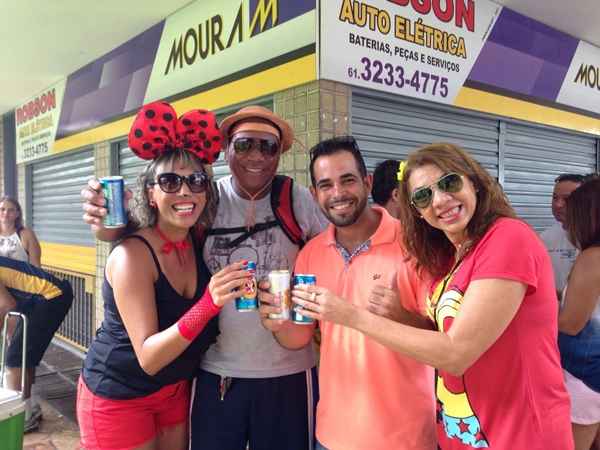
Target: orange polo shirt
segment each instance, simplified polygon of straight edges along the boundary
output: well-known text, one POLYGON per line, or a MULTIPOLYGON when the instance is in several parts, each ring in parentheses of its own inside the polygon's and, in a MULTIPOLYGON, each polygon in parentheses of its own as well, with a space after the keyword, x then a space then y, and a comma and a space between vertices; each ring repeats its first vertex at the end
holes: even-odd
MULTIPOLYGON (((320 443, 330 450, 436 450, 434 387, 434 370, 393 351, 355 330, 328 322, 321 322, 322 341, 319 375, 320 397, 317 409, 316 435, 320 443)), ((313 239, 301 250, 296 261, 295 272, 315 274, 318 284, 360 307, 367 308, 369 294, 375 285, 396 286, 403 305, 409 310, 423 314, 427 285, 420 286, 416 273, 404 260, 400 223, 389 215, 383 208, 373 207, 381 216, 381 221, 366 250, 358 253, 347 264, 336 246, 335 229, 332 225, 313 239)))

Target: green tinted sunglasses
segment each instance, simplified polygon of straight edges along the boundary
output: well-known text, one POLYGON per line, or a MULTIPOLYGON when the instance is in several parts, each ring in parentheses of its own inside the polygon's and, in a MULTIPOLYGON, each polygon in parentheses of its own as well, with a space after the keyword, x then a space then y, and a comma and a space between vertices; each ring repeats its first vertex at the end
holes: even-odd
POLYGON ((431 204, 433 197, 433 187, 435 186, 439 191, 447 193, 455 193, 460 191, 463 186, 463 181, 461 175, 454 173, 448 173, 430 185, 419 188, 412 192, 411 197, 411 202, 416 208, 423 209, 427 208, 431 204))

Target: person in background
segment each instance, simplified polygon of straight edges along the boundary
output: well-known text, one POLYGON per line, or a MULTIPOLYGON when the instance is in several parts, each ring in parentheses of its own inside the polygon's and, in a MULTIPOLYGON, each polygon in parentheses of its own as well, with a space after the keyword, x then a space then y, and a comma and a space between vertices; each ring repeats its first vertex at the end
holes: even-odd
POLYGON ((399 208, 400 210, 397 174, 400 162, 396 160, 385 160, 377 165, 373 174, 373 186, 371 192, 372 197, 374 202, 386 209, 391 216, 395 218, 399 218, 399 208))
MULTIPOLYGON (((27 262, 0 256, 0 305, 11 305, 10 310, 24 314, 27 319, 27 341, 25 351, 26 374, 24 387, 25 407, 25 433, 37 429, 42 418, 42 412, 37 397, 32 388, 36 370, 55 333, 60 326, 69 310, 73 300, 73 290, 68 280, 59 280, 48 272, 27 262)), ((6 372, 5 387, 20 392, 23 356, 23 326, 19 320, 16 330, 12 330, 6 358, 6 372)), ((3 310, 2 315, 9 311, 3 310)))
MULTIPOLYGON (((24 226, 22 208, 17 200, 9 196, 5 196, 0 199, 0 255, 12 259, 29 263, 36 267, 41 267, 41 247, 33 230, 24 226)), ((26 401, 26 431, 36 429, 42 417, 41 409, 37 395, 31 396, 31 391, 35 378, 35 367, 30 366, 26 371, 25 395, 26 401)), ((11 389, 20 389, 21 372, 20 361, 9 361, 17 366, 8 366, 6 384, 11 389)), ((3 312, 16 307, 16 303, 11 302, 11 298, 6 296, 0 296, 0 320, 4 320, 3 312)), ((23 326, 19 321, 17 328, 23 326)), ((17 336, 21 336, 20 331, 17 336)))
POLYGON ((144 106, 137 115, 129 135, 129 147, 142 159, 152 159, 139 177, 133 212, 137 228, 135 232, 126 236, 112 251, 107 261, 102 289, 104 301, 104 320, 87 353, 78 385, 77 410, 82 446, 87 450, 112 449, 131 449, 182 450, 188 448, 188 416, 190 400, 190 381, 202 356, 217 334, 216 316, 224 305, 239 296, 249 276, 242 261, 233 262, 211 276, 204 262, 194 251, 195 236, 191 231, 197 221, 210 228, 216 199, 204 167, 216 159, 221 148, 220 134, 213 114, 205 110, 191 110, 178 119, 173 108, 166 102, 155 102, 144 106))
MULTIPOLYGON (((340 136, 320 142, 311 151, 310 166, 313 196, 330 223, 327 229, 309 242, 299 253, 295 267, 295 273, 315 275, 317 285, 363 309, 395 321, 426 324, 424 314, 424 294, 413 265, 400 255, 405 254, 401 241, 401 225, 381 207, 367 205, 372 182, 355 139, 350 136, 340 136)), ((321 350, 319 372, 319 402, 317 408, 317 449, 344 450, 432 450, 436 448, 435 425, 435 409, 431 368, 384 347, 374 340, 353 329, 326 320, 321 322, 321 350)), ((291 349, 301 347, 309 341, 314 325, 294 325, 269 318, 269 314, 280 312, 273 295, 263 292, 270 287, 268 281, 260 284, 261 314, 264 326, 274 332, 279 342, 291 349)))
MULTIPOLYGON (((219 335, 202 360, 197 359, 201 369, 194 384, 191 414, 191 450, 245 450, 248 444, 253 449, 312 450, 314 442, 314 410, 318 388, 316 382, 315 355, 311 344, 296 350, 283 348, 272 333, 261 326, 258 312, 237 312, 233 304, 226 304, 219 315, 219 335)), ((272 188, 281 156, 291 148, 294 138, 293 130, 287 122, 271 111, 261 106, 247 106, 224 119, 221 125, 225 148, 225 156, 232 175, 219 179, 216 185, 219 201, 212 229, 207 232, 205 244, 196 246, 198 258, 202 255, 213 274, 239 258, 256 261, 256 278, 265 278, 270 271, 282 269, 292 270, 299 248, 276 222, 272 206, 272 188)), ((293 212, 304 241, 319 233, 326 222, 306 187, 293 183, 291 194, 293 212)), ((84 200, 84 219, 102 240, 115 240, 119 233, 102 227, 102 216, 106 213, 103 196, 95 191, 100 187, 95 180, 82 193, 84 200)))
POLYGON ((339 297, 324 287, 298 287, 293 292, 307 316, 353 328, 385 346, 436 369, 437 423, 439 447, 443 450, 464 450, 473 448, 547 450, 573 450, 569 416, 569 399, 565 388, 557 344, 557 311, 551 261, 541 241, 527 224, 515 218, 515 214, 499 185, 471 156, 453 144, 431 144, 412 153, 399 169, 400 193, 403 204, 400 221, 404 228, 404 246, 420 268, 435 277, 427 299, 427 313, 436 330, 423 329, 393 321, 339 297))
POLYGON ((0 197, 0 255, 14 259, 27 262, 37 267, 41 267, 41 249, 37 238, 33 230, 24 226, 22 218, 22 209, 18 201, 10 196, 0 197))
POLYGON ((575 245, 579 252, 569 276, 562 302, 558 323, 559 331, 559 345, 567 389, 571 398, 571 421, 576 450, 589 450, 595 438, 600 435, 600 179, 596 178, 586 182, 572 192, 567 202, 565 218, 566 231, 570 240, 575 245))
POLYGON ((551 257, 555 281, 556 290, 558 299, 560 299, 568 275, 577 253, 577 249, 573 245, 567 238, 565 219, 567 201, 570 195, 576 188, 580 186, 584 179, 584 175, 572 174, 561 174, 555 180, 552 198, 552 212, 555 219, 556 223, 544 231, 540 236, 551 257))

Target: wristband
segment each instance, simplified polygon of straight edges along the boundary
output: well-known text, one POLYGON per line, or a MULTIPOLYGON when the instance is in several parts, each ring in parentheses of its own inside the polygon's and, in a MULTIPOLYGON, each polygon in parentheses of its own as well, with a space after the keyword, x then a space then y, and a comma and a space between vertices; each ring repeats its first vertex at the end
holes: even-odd
POLYGON ((197 337, 211 319, 218 314, 222 307, 215 305, 209 290, 207 287, 202 296, 177 322, 178 331, 182 337, 189 341, 191 341, 197 337))

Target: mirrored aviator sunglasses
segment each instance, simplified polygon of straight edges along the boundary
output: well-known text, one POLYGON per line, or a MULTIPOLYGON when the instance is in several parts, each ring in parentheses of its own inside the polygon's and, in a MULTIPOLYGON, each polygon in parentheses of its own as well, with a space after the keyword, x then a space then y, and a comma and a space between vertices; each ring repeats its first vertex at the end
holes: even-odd
POLYGON ((244 155, 249 153, 253 148, 257 148, 264 157, 273 157, 279 152, 279 142, 275 139, 251 138, 241 137, 235 139, 233 142, 233 148, 237 155, 244 155))
POLYGON ((430 185, 414 190, 411 196, 411 202, 416 208, 423 209, 427 208, 431 203, 433 199, 433 187, 435 186, 439 191, 447 193, 455 193, 460 191, 463 186, 463 181, 461 175, 454 173, 448 173, 430 185))
POLYGON ((195 172, 187 176, 182 176, 175 173, 163 173, 158 175, 156 181, 150 184, 154 185, 157 184, 164 193, 175 193, 179 192, 184 182, 186 183, 192 193, 200 193, 205 192, 208 186, 208 177, 206 173, 202 172, 195 172))

